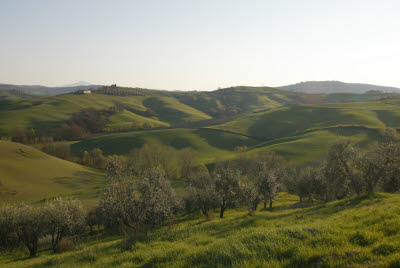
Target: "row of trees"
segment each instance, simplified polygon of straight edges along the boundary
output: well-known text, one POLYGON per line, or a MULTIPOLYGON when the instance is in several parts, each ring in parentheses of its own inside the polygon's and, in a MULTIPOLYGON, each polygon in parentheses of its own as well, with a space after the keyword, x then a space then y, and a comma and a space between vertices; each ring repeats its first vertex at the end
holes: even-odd
POLYGON ((237 162, 219 166, 210 174, 207 169, 199 170, 192 176, 186 188, 186 194, 184 198, 185 206, 187 212, 192 212, 197 210, 201 210, 205 217, 209 219, 209 211, 219 207, 220 211, 220 217, 223 218, 226 209, 246 205, 250 215, 254 214, 259 204, 263 203, 265 209, 268 203, 270 208, 281 187, 282 171, 278 166, 274 166, 274 162, 267 161, 261 158, 246 160, 248 167, 253 166, 252 172, 246 173, 237 166, 237 162))

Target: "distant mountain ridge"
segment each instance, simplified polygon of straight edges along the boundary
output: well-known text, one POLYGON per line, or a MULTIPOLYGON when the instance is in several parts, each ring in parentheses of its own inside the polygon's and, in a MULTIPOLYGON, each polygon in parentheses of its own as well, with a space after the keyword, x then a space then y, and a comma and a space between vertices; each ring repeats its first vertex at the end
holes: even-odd
POLYGON ((338 81, 308 81, 280 87, 278 88, 288 91, 316 94, 348 93, 355 93, 360 94, 365 93, 369 91, 382 91, 386 93, 400 93, 400 88, 374 85, 358 83, 346 83, 338 81))
POLYGON ((84 86, 92 86, 93 84, 89 82, 85 81, 80 81, 70 84, 64 85, 61 87, 69 87, 84 86))

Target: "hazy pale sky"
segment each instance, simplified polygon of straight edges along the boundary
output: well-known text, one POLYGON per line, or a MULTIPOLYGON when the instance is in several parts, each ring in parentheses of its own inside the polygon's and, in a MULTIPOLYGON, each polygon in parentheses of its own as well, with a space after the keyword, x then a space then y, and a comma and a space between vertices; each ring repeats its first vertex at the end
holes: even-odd
POLYGON ((174 0, 63 0, 0 0, 0 83, 56 85, 63 85, 82 80, 98 84, 111 84, 173 90, 213 90, 217 88, 237 85, 276 86, 311 80, 339 80, 349 82, 360 82, 400 87, 400 0, 394 0, 174 0))

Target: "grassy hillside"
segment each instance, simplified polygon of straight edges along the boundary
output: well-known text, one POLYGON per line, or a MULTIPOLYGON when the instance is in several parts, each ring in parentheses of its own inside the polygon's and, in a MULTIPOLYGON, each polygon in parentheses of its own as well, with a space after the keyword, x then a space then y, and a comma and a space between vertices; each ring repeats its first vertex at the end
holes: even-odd
POLYGON ((347 103, 325 104, 306 105, 286 107, 270 110, 265 112, 255 113, 240 117, 233 121, 224 124, 211 127, 212 128, 225 130, 260 137, 272 139, 291 136, 310 130, 338 127, 356 127, 379 128, 384 124, 389 127, 400 127, 400 107, 394 102, 373 102, 371 103, 364 102, 360 103, 347 103))
POLYGON ((77 197, 87 203, 93 201, 98 190, 101 189, 105 182, 103 173, 74 163, 50 156, 42 152, 31 147, 16 143, 4 141, 0 141, 0 203, 5 202, 21 202, 19 201, 33 202, 53 197, 60 195, 77 197))
POLYGON ((373 197, 352 198, 304 208, 296 208, 297 197, 283 194, 279 196, 274 210, 259 211, 253 216, 248 216, 244 209, 228 210, 224 219, 217 218, 205 223, 200 216, 180 217, 175 220, 175 224, 150 234, 148 238, 140 241, 128 250, 122 238, 102 235, 87 238, 71 252, 56 255, 49 250, 42 250, 36 258, 27 259, 24 252, 5 254, 0 257, 0 263, 14 267, 58 266, 63 267, 109 267, 113 266, 140 267, 281 267, 399 267, 400 263, 399 243, 400 235, 400 195, 378 194, 373 197))
POLYGON ((379 134, 373 131, 366 131, 355 128, 333 128, 331 129, 317 130, 304 133, 304 134, 281 138, 276 139, 268 142, 261 143, 251 148, 251 150, 246 153, 250 155, 254 154, 268 152, 274 152, 285 157, 287 160, 291 161, 296 165, 309 164, 314 162, 319 162, 325 159, 329 148, 333 142, 343 139, 350 140, 361 148, 366 148, 376 143, 379 136, 379 134))
POLYGON ((83 141, 71 143, 71 147, 74 153, 77 154, 84 150, 91 150, 95 148, 99 148, 107 154, 127 154, 134 148, 139 148, 146 144, 171 146, 177 149, 181 149, 187 147, 193 148, 198 154, 198 161, 205 164, 212 163, 216 160, 227 160, 238 156, 241 154, 253 155, 258 153, 271 152, 275 152, 298 164, 303 164, 323 160, 326 156, 330 143, 339 139, 350 139, 362 148, 372 144, 377 140, 378 136, 377 132, 348 128, 336 128, 312 131, 294 136, 279 138, 268 142, 253 138, 214 129, 203 128, 201 129, 177 129, 159 130, 140 132, 131 132, 120 134, 113 134, 91 138, 83 141), (248 146, 248 151, 244 153, 235 152, 235 146, 248 146))
POLYGON ((120 134, 112 134, 88 139, 80 142, 72 143, 71 148, 74 153, 78 153, 84 150, 90 150, 94 148, 99 148, 107 154, 128 154, 133 148, 140 148, 145 144, 149 144, 169 146, 179 149, 190 147, 196 151, 200 162, 205 163, 212 163, 216 158, 227 159, 232 157, 237 154, 234 152, 235 146, 244 146, 253 147, 261 142, 244 136, 207 129, 168 129, 166 130, 160 130, 137 132, 131 132, 120 134))
POLYGON ((374 101, 384 98, 390 99, 398 95, 384 94, 307 94, 287 91, 266 87, 234 87, 208 92, 173 92, 128 88, 116 88, 110 89, 106 88, 100 89, 91 94, 68 94, 51 97, 33 98, 20 98, 8 99, 0 94, 0 135, 12 135, 15 127, 20 126, 24 128, 33 128, 40 132, 50 135, 71 117, 72 113, 91 108, 99 110, 109 110, 117 107, 118 112, 110 117, 110 121, 103 131, 111 132, 172 126, 202 121, 212 118, 228 118, 246 115, 253 117, 251 113, 260 112, 259 116, 279 107, 315 103, 357 101, 359 102, 374 101))

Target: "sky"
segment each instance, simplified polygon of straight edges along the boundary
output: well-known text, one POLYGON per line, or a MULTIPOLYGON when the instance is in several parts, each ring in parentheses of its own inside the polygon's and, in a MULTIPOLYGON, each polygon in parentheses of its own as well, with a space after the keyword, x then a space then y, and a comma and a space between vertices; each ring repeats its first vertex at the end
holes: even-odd
POLYGON ((310 80, 337 80, 400 87, 400 0, 193 0, 0 0, 0 83, 57 86, 83 81, 99 84, 115 84, 125 86, 172 90, 214 90, 220 87, 244 85, 255 86, 280 86, 310 80))

